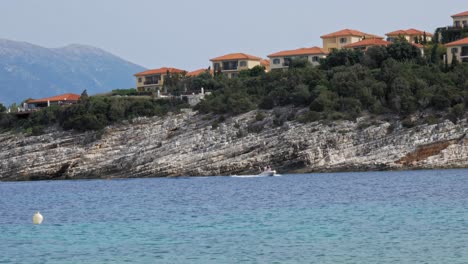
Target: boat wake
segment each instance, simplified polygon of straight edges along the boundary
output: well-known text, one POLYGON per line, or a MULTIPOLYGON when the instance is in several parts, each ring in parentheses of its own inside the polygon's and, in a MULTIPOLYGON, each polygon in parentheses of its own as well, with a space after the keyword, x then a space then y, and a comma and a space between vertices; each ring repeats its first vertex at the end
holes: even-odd
POLYGON ((278 177, 282 176, 281 174, 267 175, 259 174, 261 175, 232 175, 229 177, 238 178, 255 178, 272 177, 278 177))

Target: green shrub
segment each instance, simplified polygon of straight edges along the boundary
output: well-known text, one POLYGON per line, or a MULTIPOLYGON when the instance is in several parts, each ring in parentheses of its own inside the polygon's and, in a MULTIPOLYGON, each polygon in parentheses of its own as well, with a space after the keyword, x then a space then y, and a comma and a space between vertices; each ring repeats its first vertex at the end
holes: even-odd
POLYGON ((265 119, 266 116, 265 115, 263 112, 257 112, 256 117, 255 115, 255 120, 257 121, 261 121, 265 119))
POLYGON ((307 111, 307 112, 297 117, 297 121, 301 122, 302 123, 308 123, 317 121, 321 119, 321 115, 319 112, 313 111, 307 111))

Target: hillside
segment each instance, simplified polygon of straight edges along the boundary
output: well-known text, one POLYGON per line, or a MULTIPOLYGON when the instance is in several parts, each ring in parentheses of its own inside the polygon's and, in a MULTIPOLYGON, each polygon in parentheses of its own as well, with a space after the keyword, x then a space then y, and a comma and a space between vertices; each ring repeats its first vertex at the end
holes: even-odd
POLYGON ((14 102, 20 102, 27 98, 39 98, 67 92, 80 93, 86 88, 90 94, 103 92, 119 88, 128 88, 134 86, 134 73, 144 70, 141 66, 131 63, 103 50, 89 46, 75 44, 60 48, 51 49, 23 42, 0 39, 0 102, 6 104, 14 102))

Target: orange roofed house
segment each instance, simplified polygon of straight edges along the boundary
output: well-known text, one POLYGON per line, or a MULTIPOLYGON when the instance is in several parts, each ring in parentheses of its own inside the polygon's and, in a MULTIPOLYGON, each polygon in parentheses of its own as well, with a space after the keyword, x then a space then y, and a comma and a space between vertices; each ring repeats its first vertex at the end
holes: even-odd
POLYGON ((312 47, 310 48, 303 48, 292 50, 287 50, 278 52, 268 55, 270 59, 270 66, 272 70, 277 69, 287 69, 293 59, 302 58, 306 59, 314 65, 318 65, 321 58, 326 58, 328 52, 322 48, 316 47, 312 47))
POLYGON ((181 69, 162 67, 164 68, 149 70, 135 74, 137 86, 137 91, 141 92, 146 91, 160 91, 164 84, 164 80, 169 75, 183 75, 187 72, 181 69))
POLYGON ((468 11, 464 11, 466 12, 459 13, 454 15, 452 15, 453 21, 453 26, 457 28, 468 28, 468 11))
POLYGON ((447 61, 450 65, 454 59, 455 59, 461 62, 468 62, 468 37, 463 39, 452 42, 445 44, 447 48, 447 61))
POLYGON ((387 38, 387 40, 393 42, 396 40, 400 38, 404 38, 405 39, 410 43, 415 44, 413 43, 418 43, 422 44, 422 42, 428 42, 432 40, 433 34, 423 31, 415 29, 409 29, 407 30, 397 30, 386 34, 387 38))
POLYGON ((214 58, 210 60, 213 64, 213 69, 215 73, 220 72, 227 76, 229 78, 233 78, 237 77, 240 71, 250 69, 256 66, 262 65, 262 58, 247 54, 243 53, 233 53, 214 58))
POLYGON ((77 94, 67 93, 68 94, 64 94, 52 97, 45 98, 39 99, 31 99, 26 101, 24 107, 26 109, 34 109, 39 108, 48 107, 52 105, 65 105, 74 104, 78 102, 81 96, 77 94))
POLYGON ((364 39, 368 39, 377 38, 382 39, 384 38, 375 35, 362 32, 357 30, 349 29, 344 29, 339 31, 325 35, 321 36, 323 43, 323 49, 330 52, 334 49, 342 49, 347 45, 361 41, 364 39))

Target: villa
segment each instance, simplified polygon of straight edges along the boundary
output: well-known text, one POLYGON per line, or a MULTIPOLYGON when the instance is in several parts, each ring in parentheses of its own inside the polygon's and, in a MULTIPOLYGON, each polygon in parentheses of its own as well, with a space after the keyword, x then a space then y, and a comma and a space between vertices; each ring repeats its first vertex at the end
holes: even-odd
POLYGON ((164 84, 164 80, 169 76, 176 75, 183 75, 187 72, 182 69, 162 67, 164 68, 149 70, 135 74, 137 86, 137 91, 141 92, 148 91, 160 91, 164 84))
POLYGON ((437 29, 436 36, 428 32, 412 28, 408 29, 400 29, 385 34, 386 38, 352 29, 344 29, 331 33, 320 36, 323 43, 322 48, 316 46, 308 48, 303 48, 281 51, 268 55, 266 60, 259 57, 244 53, 232 53, 210 59, 212 66, 207 69, 200 69, 189 72, 180 69, 172 68, 164 68, 149 70, 135 74, 137 86, 137 91, 161 91, 168 76, 180 75, 186 77, 195 77, 207 72, 213 75, 218 74, 222 74, 228 78, 234 78, 238 76, 241 71, 251 69, 257 66, 263 66, 266 72, 279 69, 288 69, 292 60, 300 58, 306 59, 313 65, 319 65, 321 59, 326 58, 331 51, 339 49, 350 49, 366 51, 371 47, 387 47, 399 39, 405 40, 419 50, 424 57, 424 44, 431 41, 436 37, 441 44, 446 43, 447 51, 447 59, 450 64, 454 58, 462 62, 468 62, 468 38, 460 39, 468 26, 468 10, 451 16, 453 19, 453 26, 449 26, 437 29))
POLYGON ((270 59, 271 70, 278 69, 287 69, 293 59, 302 58, 306 59, 314 65, 319 65, 320 59, 327 57, 328 52, 322 48, 316 47, 309 48, 303 48, 292 50, 288 50, 282 51, 268 55, 270 59))
POLYGON ((362 32, 357 30, 349 29, 344 29, 339 31, 328 34, 321 36, 323 43, 323 49, 330 53, 334 49, 342 49, 347 45, 361 41, 365 39, 382 39, 384 38, 375 35, 362 32))
POLYGON ((64 94, 56 96, 46 98, 38 99, 31 99, 26 101, 24 105, 24 109, 26 110, 30 110, 40 108, 48 107, 52 105, 66 105, 75 104, 79 101, 80 97, 81 96, 77 94, 67 93, 68 94, 64 94))
POLYGON ((454 15, 452 15, 453 21, 453 26, 457 28, 468 28, 468 11, 464 11, 466 12, 459 13, 454 15))
POLYGON ((233 78, 237 77, 240 71, 245 70, 251 69, 256 66, 261 66, 262 58, 247 54, 243 53, 233 53, 225 55, 211 59, 210 60, 213 65, 213 69, 215 73, 220 72, 225 75, 229 78, 233 78))
POLYGON ((410 43, 417 43, 428 42, 432 40, 433 34, 423 31, 415 29, 409 29, 407 30, 398 30, 384 34, 387 36, 387 40, 391 42, 395 42, 394 41, 399 38, 403 38, 405 39, 410 43))
POLYGON ((468 62, 468 37, 463 39, 452 42, 445 44, 447 48, 447 61, 450 65, 454 59, 458 60, 460 62, 468 62))

